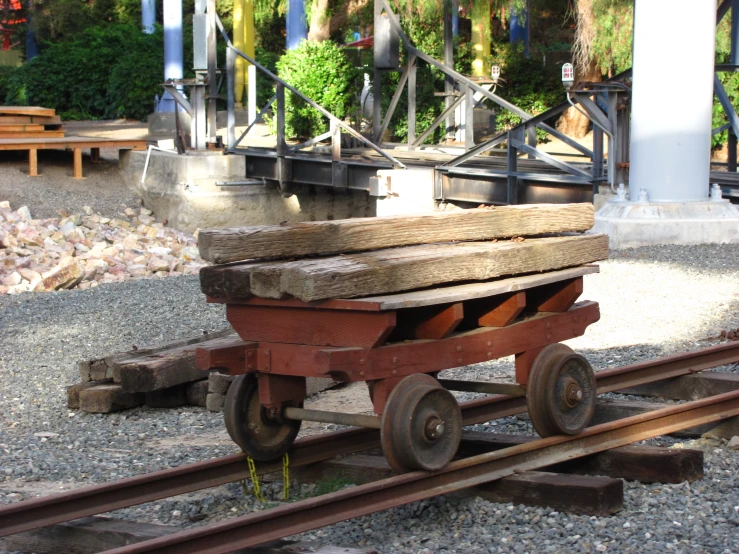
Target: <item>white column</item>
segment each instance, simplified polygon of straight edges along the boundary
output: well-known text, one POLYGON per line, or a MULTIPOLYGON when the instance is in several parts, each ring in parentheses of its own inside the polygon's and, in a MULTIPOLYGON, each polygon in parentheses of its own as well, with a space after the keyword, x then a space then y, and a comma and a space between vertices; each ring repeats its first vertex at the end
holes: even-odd
POLYGON ((630 157, 630 193, 632 201, 638 201, 640 189, 646 189, 649 202, 707 200, 710 165, 710 153, 717 2, 713 0, 639 0, 635 5, 633 84, 630 157))
POLYGON ((145 33, 150 34, 154 33, 155 29, 156 15, 156 11, 155 0, 142 0, 142 26, 145 33))

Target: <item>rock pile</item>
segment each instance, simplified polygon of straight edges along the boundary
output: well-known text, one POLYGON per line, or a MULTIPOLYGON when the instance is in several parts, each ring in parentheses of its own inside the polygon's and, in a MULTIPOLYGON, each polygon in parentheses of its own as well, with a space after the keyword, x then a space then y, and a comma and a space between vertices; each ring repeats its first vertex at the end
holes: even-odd
POLYGON ((0 202, 0 294, 16 294, 28 291, 40 292, 74 288, 85 289, 103 283, 148 277, 157 278, 187 274, 197 274, 206 263, 199 256, 196 237, 167 227, 156 221, 150 210, 128 208, 113 218, 104 217, 88 207, 83 208, 83 214, 70 214, 65 210, 59 210, 59 218, 33 219, 27 206, 12 211, 8 202, 0 202))

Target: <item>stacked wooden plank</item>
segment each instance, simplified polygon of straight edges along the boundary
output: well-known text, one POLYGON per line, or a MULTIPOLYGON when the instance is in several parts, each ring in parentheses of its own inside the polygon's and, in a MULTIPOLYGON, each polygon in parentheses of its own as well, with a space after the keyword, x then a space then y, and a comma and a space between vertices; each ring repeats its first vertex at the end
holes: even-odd
MULTIPOLYGON (((69 408, 92 413, 108 413, 145 405, 154 408, 170 408, 188 405, 206 407, 211 411, 222 411, 228 389, 234 377, 225 375, 204 372, 196 368, 195 348, 227 344, 236 337, 235 333, 229 328, 220 331, 151 347, 139 348, 98 359, 79 361, 81 382, 67 387, 67 404, 69 408)), ((326 390, 336 383, 330 378, 309 379, 308 394, 326 390)))
POLYGON ((218 265, 201 269, 201 290, 210 297, 227 300, 257 297, 273 299, 295 298, 306 302, 335 298, 351 298, 405 291, 472 281, 484 281, 505 276, 543 272, 581 265, 608 258, 608 236, 579 234, 593 227, 594 213, 592 204, 545 205, 547 204, 476 209, 409 216, 396 216, 200 231, 199 246, 201 257, 218 265))
POLYGON ((0 139, 20 139, 61 138, 65 136, 60 117, 56 115, 54 109, 28 106, 0 106, 0 139))

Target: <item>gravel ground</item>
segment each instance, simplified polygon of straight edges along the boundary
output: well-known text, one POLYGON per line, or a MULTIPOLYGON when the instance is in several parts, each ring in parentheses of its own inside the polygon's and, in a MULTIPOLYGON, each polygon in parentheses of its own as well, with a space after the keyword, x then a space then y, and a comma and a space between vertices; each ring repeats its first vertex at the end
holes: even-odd
MULTIPOLYGON (((147 472, 235 452, 224 431, 220 415, 191 407, 164 411, 142 408, 104 416, 67 411, 63 387, 78 381, 76 362, 141 345, 166 341, 225 327, 222 306, 206 304, 193 276, 102 285, 91 290, 0 297, 0 325, 3 335, 0 358, 0 503, 14 502, 31 496, 147 472)), ((302 537, 340 546, 369 545, 383 553, 498 552, 739 552, 739 482, 736 471, 739 454, 721 441, 684 442, 662 439, 651 442, 699 448, 706 454, 706 477, 698 483, 673 486, 626 483, 625 510, 610 518, 590 518, 519 506, 493 504, 480 499, 438 498, 307 533, 302 537)), ((586 277, 584 298, 600 301, 602 317, 585 335, 568 343, 586 355, 598 370, 710 344, 721 330, 739 328, 739 246, 717 246, 645 248, 614 253, 611 260, 601 264, 602 274, 586 277)), ((274 505, 281 485, 266 484, 270 503, 258 504, 235 484, 116 512, 121 517, 187 526, 203 524, 274 505)), ((457 375, 494 378, 511 377, 510 359, 456 370, 457 375)), ((511 417, 486 427, 499 432, 531 433, 528 422, 511 417)), ((102 199, 100 210, 117 209, 119 197, 102 199)), ((305 485, 292 496, 311 492, 305 485)), ((43 208, 29 202, 32 213, 43 208)))
POLYGON ((53 150, 38 150, 39 177, 28 177, 28 152, 4 151, 0 163, 0 200, 8 200, 13 210, 25 205, 29 207, 34 218, 49 218, 58 216, 57 210, 65 208, 71 213, 81 213, 83 206, 90 206, 95 211, 106 217, 114 217, 126 207, 137 207, 139 202, 134 192, 126 188, 118 168, 118 150, 102 148, 100 163, 91 163, 88 150, 83 150, 83 168, 84 180, 73 179, 73 153, 53 150))

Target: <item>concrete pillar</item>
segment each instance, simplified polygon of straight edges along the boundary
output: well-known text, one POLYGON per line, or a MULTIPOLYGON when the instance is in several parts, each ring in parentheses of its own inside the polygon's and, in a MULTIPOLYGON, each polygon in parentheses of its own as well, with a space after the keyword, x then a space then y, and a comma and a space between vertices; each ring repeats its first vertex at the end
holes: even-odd
POLYGON ((530 33, 529 12, 529 0, 527 0, 526 4, 522 12, 516 9, 515 5, 511 5, 510 12, 510 43, 514 44, 518 42, 522 42, 524 47, 524 53, 527 58, 529 57, 529 39, 530 33))
POLYGON ((307 29, 305 11, 304 0, 288 0, 288 4, 286 18, 286 46, 288 50, 294 49, 298 47, 301 41, 307 39, 307 29))
POLYGON ((155 0, 141 0, 142 22, 142 29, 147 34, 154 34, 156 18, 156 9, 155 0))
MULTIPOLYGON (((163 12, 164 26, 164 75, 165 81, 169 79, 182 79, 183 75, 183 46, 182 23, 182 0, 164 0, 163 12)), ((165 92, 160 102, 159 109, 160 112, 175 112, 175 103, 173 99, 169 94, 165 92)))
POLYGON ((635 202, 640 199, 640 189, 646 189, 649 202, 676 202, 708 199, 715 46, 716 0, 650 0, 635 4, 633 82, 630 158, 630 199, 635 202), (666 88, 665 83, 676 84, 666 88))

